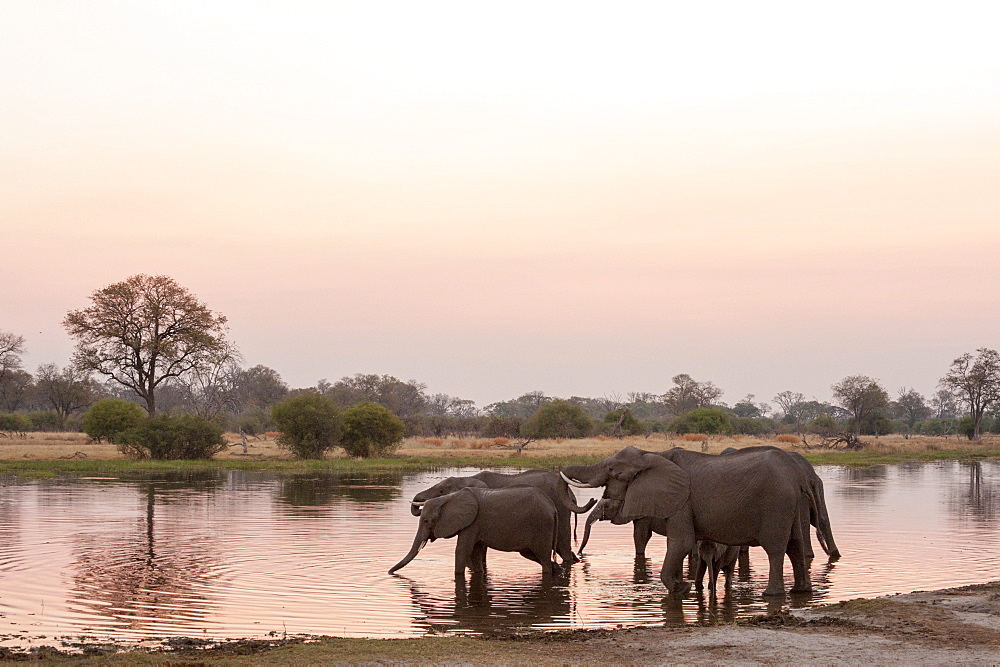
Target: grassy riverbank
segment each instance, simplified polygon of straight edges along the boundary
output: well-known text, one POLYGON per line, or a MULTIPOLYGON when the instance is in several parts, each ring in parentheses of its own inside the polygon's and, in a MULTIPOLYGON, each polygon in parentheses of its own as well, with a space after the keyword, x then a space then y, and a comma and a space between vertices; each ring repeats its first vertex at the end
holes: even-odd
POLYGON ((610 438, 603 437, 575 440, 554 439, 531 442, 520 452, 513 451, 511 443, 503 439, 439 438, 409 438, 394 456, 380 459, 355 459, 336 452, 323 460, 294 460, 270 438, 250 441, 246 456, 236 434, 229 434, 230 449, 208 461, 131 461, 122 456, 113 445, 90 443, 82 433, 31 434, 22 437, 0 439, 0 475, 42 478, 63 475, 90 475, 113 476, 208 470, 256 470, 286 473, 329 472, 341 474, 366 473, 404 473, 456 467, 498 468, 505 467, 558 469, 565 466, 593 462, 629 445, 652 451, 660 451, 677 446, 716 454, 728 447, 770 445, 801 452, 815 465, 840 465, 859 466, 918 461, 928 462, 946 460, 973 461, 1000 458, 1000 439, 990 436, 978 443, 955 437, 891 436, 863 439, 866 447, 858 451, 829 449, 801 442, 744 436, 699 436, 669 437, 657 434, 648 437, 610 438))

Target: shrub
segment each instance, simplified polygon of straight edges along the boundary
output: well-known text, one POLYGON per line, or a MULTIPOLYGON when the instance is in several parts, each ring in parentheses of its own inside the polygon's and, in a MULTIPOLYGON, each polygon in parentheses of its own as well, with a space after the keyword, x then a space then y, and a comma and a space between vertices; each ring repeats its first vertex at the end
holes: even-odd
POLYGON ((31 425, 31 430, 45 432, 63 431, 63 419, 56 411, 49 411, 37 411, 28 413, 27 417, 31 425))
POLYGON ((18 433, 23 433, 31 429, 31 424, 29 419, 25 415, 16 413, 0 413, 0 431, 8 431, 18 433))
POLYGON ((177 460, 207 459, 228 447, 223 437, 221 427, 197 415, 186 414, 175 416, 161 414, 115 436, 120 440, 117 448, 124 454, 136 459, 177 460))
POLYGON ((379 457, 394 452, 401 444, 406 425, 388 409, 380 404, 365 401, 359 403, 344 411, 343 416, 343 433, 340 444, 350 455, 364 458, 379 457))
POLYGON ((679 434, 692 433, 719 434, 732 434, 733 428, 729 414, 719 408, 700 408, 688 412, 673 419, 667 425, 668 430, 679 434))
POLYGON ((780 434, 775 437, 775 440, 778 442, 797 445, 801 443, 800 437, 792 434, 780 434))
POLYGON ((840 429, 838 423, 829 415, 821 415, 814 419, 807 424, 806 429, 809 433, 813 433, 823 437, 833 437, 840 429))
POLYGON ((613 435, 643 435, 648 432, 646 424, 635 418, 630 409, 622 408, 607 413, 603 418, 602 429, 606 434, 613 435))
POLYGON ((85 413, 82 423, 82 429, 91 439, 97 442, 104 440, 111 442, 116 442, 116 435, 138 426, 146 418, 146 413, 138 404, 119 399, 109 398, 98 401, 85 413))
POLYGON ((330 398, 318 393, 312 392, 299 395, 279 403, 272 408, 272 420, 280 431, 276 441, 279 447, 290 451, 299 458, 319 459, 339 444, 342 433, 341 413, 330 398))
POLYGON ((730 417, 733 429, 736 434, 745 435, 760 436, 774 431, 775 425, 773 421, 767 418, 730 417))
POLYGON ((521 432, 525 437, 536 438, 580 438, 585 437, 593 431, 593 421, 581 406, 562 400, 553 400, 543 405, 522 425, 521 432))
POLYGON ((686 433, 681 436, 682 441, 699 442, 704 441, 708 439, 708 435, 701 433, 686 433))

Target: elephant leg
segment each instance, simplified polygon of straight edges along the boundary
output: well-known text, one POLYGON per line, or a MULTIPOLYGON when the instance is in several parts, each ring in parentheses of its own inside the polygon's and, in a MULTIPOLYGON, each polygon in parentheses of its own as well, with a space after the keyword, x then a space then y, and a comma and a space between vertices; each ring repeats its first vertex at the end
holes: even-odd
POLYGON ((645 557, 645 549, 652 535, 652 529, 650 519, 637 519, 633 521, 633 536, 635 548, 635 555, 638 557, 645 557))
POLYGON ((660 575, 661 580, 671 595, 682 597, 689 592, 691 583, 683 579, 683 560, 691 551, 696 541, 690 513, 688 512, 685 517, 673 516, 668 523, 668 547, 660 575))
POLYGON ((464 578, 466 569, 473 557, 473 553, 477 542, 471 531, 463 530, 458 533, 455 555, 455 576, 464 578))
POLYGON ((784 596, 785 592, 783 577, 783 568, 786 546, 776 542, 769 542, 761 545, 764 549, 768 557, 769 563, 769 569, 768 584, 763 594, 765 596, 784 596))
POLYGON ((811 514, 810 509, 806 503, 800 503, 799 522, 800 530, 804 538, 803 543, 804 553, 804 557, 811 560, 815 557, 810 537, 811 529, 811 514))
POLYGON ((787 547, 786 552, 792 564, 794 579, 791 593, 810 593, 812 589, 807 559, 805 555, 806 551, 804 545, 806 539, 808 539, 808 532, 803 539, 801 524, 797 524, 793 529, 792 535, 787 547))
POLYGON ((563 509, 559 509, 557 516, 557 535, 556 552, 561 559, 564 565, 570 565, 580 560, 573 551, 571 538, 572 532, 570 518, 570 511, 563 509))
POLYGON ((706 570, 706 565, 704 561, 697 552, 697 548, 688 555, 689 563, 689 577, 694 579, 695 590, 703 590, 704 586, 703 581, 706 570), (692 564, 694 567, 694 573, 690 572, 692 564))
POLYGON ((738 574, 741 581, 750 581, 750 569, 749 546, 744 545, 740 547, 739 554, 737 558, 738 574))
POLYGON ((735 560, 727 565, 723 568, 724 578, 725 576, 724 584, 725 590, 729 591, 732 587, 732 584, 735 567, 735 560))
POLYGON ((486 545, 481 542, 477 542, 473 548, 470 561, 470 568, 473 573, 485 573, 486 569, 486 555, 487 549, 486 545))

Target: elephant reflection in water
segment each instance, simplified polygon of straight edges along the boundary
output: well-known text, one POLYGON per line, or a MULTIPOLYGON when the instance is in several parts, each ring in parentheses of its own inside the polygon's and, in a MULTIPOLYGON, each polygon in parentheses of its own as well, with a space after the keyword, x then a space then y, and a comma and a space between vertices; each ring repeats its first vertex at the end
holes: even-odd
POLYGON ((532 586, 511 588, 498 582, 491 585, 489 575, 474 573, 467 585, 465 579, 455 580, 454 600, 437 598, 414 581, 401 575, 396 577, 408 585, 412 601, 420 616, 414 621, 420 626, 425 626, 428 632, 470 632, 486 634, 503 634, 523 628, 541 625, 550 625, 572 615, 568 588, 541 580, 532 586))

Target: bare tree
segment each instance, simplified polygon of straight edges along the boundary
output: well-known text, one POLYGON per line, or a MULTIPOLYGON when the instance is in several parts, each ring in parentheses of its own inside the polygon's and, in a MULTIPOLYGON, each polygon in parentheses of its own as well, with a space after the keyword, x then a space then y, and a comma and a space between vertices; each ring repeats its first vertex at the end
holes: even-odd
POLYGON ((781 409, 784 417, 791 417, 794 421, 796 432, 801 432, 803 422, 804 422, 803 406, 805 399, 804 394, 785 390, 776 395, 773 399, 781 409))
POLYGON ((156 388, 200 367, 226 346, 226 318, 210 310, 192 294, 167 275, 151 276, 140 274, 96 291, 90 297, 92 303, 88 308, 69 312, 62 323, 72 337, 78 340, 73 362, 79 369, 94 371, 134 391, 144 402, 149 416, 156 415, 156 388))
POLYGON ((889 395, 876 380, 864 375, 854 375, 846 377, 837 384, 832 385, 833 394, 843 408, 849 412, 853 418, 854 423, 853 434, 856 439, 860 434, 862 422, 865 418, 877 411, 887 410, 889 406, 889 395))
POLYGON ((958 416, 959 408, 958 402, 953 394, 949 389, 941 388, 934 395, 931 400, 931 408, 933 411, 933 416, 938 419, 953 419, 958 416))
POLYGON ((225 340, 218 350, 203 357, 200 363, 193 366, 189 372, 180 377, 176 381, 186 403, 194 413, 207 419, 213 419, 227 407, 231 407, 234 402, 237 376, 241 355, 235 345, 225 340))
POLYGON ((965 353, 953 361, 948 372, 939 382, 941 387, 953 393, 969 410, 973 423, 970 440, 981 440, 980 427, 984 413, 993 405, 1000 400, 1000 354, 995 350, 987 348, 979 348, 975 357, 970 353, 965 353))
POLYGON ((71 365, 60 370, 52 363, 38 366, 36 377, 36 392, 63 419, 69 417, 73 412, 89 406, 101 396, 100 386, 87 372, 83 372, 71 365))
POLYGON ((26 352, 24 347, 25 341, 24 337, 7 332, 0 331, 0 385, 7 379, 8 374, 21 370, 22 366, 21 356, 26 352))

